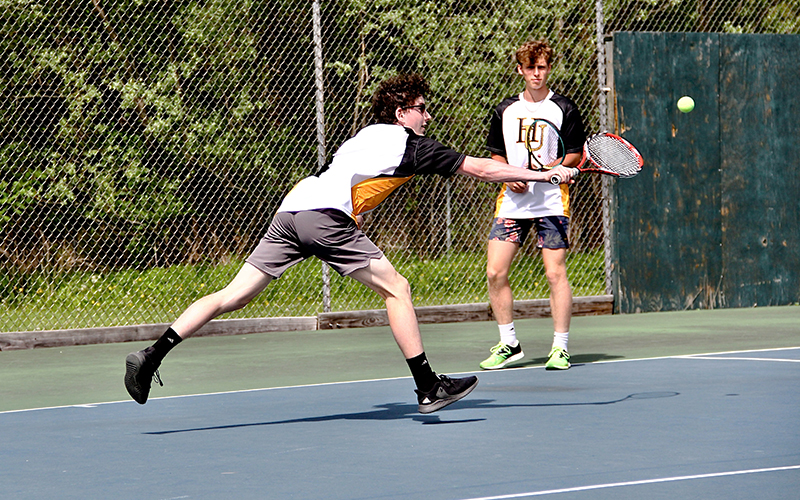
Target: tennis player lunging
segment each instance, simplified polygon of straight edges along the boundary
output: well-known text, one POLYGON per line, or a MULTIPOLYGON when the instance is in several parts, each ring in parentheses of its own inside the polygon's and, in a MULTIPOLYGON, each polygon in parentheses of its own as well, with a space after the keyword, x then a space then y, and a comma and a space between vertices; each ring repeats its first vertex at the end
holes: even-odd
MULTIPOLYGON (((343 276, 349 276, 375 291, 384 299, 392 333, 408 364, 417 388, 418 410, 422 413, 434 412, 466 396, 478 383, 477 377, 452 378, 434 373, 426 358, 407 280, 397 272, 384 255, 357 226, 358 216, 374 208, 398 187, 415 176, 436 174, 448 177, 456 173, 475 177, 488 182, 526 181, 547 182, 555 172, 537 172, 517 168, 485 158, 467 157, 423 135, 431 117, 424 98, 430 91, 427 83, 420 75, 401 75, 382 82, 373 97, 374 124, 365 127, 340 147, 329 164, 320 172, 302 180, 286 196, 262 239, 233 280, 223 289, 199 299, 186 309, 155 344, 126 358, 125 387, 135 401, 146 404, 153 378, 161 383, 157 370, 169 350, 215 317, 243 307, 294 264, 312 256, 322 259, 343 276)), ((557 171, 568 183, 571 177, 569 169, 562 168, 557 171)))
MULTIPOLYGON (((538 234, 537 247, 541 249, 543 262, 550 289, 550 305, 554 328, 554 339, 546 364, 547 369, 568 369, 570 365, 567 347, 572 310, 572 295, 566 272, 566 251, 568 247, 569 195, 568 185, 509 182, 504 185, 495 206, 494 222, 489 237, 487 256, 487 276, 490 301, 499 328, 500 342, 490 349, 491 355, 479 364, 482 369, 498 369, 522 358, 524 354, 517 338, 513 320, 513 294, 509 280, 510 267, 517 252, 534 225, 538 234)), ((517 71, 523 78, 525 87, 521 94, 502 100, 491 117, 487 146, 493 159, 524 169, 528 167, 528 152, 524 143, 528 125, 535 119, 546 119, 556 125, 563 139, 565 151, 559 151, 555 158, 546 158, 543 164, 551 164, 561 156, 566 167, 579 164, 583 144, 586 138, 583 122, 577 106, 569 99, 550 90, 547 83, 552 66, 553 51, 545 41, 528 41, 516 51, 517 71)))

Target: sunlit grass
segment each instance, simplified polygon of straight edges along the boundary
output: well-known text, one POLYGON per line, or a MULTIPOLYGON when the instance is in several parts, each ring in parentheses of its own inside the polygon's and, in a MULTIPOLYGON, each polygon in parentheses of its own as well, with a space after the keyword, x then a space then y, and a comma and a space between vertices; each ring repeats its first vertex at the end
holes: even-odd
MULTIPOLYGON (((120 270, 104 273, 74 272, 54 280, 52 276, 3 277, 13 285, 5 288, 11 292, 0 301, 0 331, 44 330, 171 322, 193 301, 226 285, 242 265, 242 261, 236 260, 221 265, 183 265, 139 271, 120 270)), ((482 302, 488 302, 485 278, 485 255, 481 253, 461 253, 432 260, 412 259, 389 255, 396 269, 410 280, 415 305, 420 306, 482 302)), ((313 258, 294 267, 273 283, 244 309, 224 316, 228 318, 245 317, 310 316, 322 312, 323 293, 320 262, 313 258)), ((568 267, 574 297, 604 294, 603 252, 569 254, 568 267)), ((374 309, 385 306, 378 296, 362 285, 331 270, 332 311, 374 309)), ((518 258, 511 273, 515 299, 546 298, 549 292, 540 257, 533 255, 518 258)))

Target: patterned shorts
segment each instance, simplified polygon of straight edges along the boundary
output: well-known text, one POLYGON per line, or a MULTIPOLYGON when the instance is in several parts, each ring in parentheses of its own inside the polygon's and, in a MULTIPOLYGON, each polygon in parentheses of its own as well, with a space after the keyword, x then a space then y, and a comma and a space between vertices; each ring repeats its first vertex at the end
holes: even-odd
POLYGON ((568 236, 569 218, 564 216, 548 216, 531 219, 512 219, 499 217, 495 219, 488 240, 493 240, 524 244, 532 227, 535 226, 538 235, 537 248, 557 249, 564 248, 569 248, 568 236))

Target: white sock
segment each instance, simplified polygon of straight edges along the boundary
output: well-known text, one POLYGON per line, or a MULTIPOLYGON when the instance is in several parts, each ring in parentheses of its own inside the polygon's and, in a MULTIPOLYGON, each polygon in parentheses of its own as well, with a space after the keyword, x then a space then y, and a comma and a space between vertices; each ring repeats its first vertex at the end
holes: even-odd
POLYGON ((554 338, 552 346, 561 348, 566 351, 568 342, 569 332, 563 332, 565 333, 558 332, 554 332, 554 338))
POLYGON ((518 343, 516 336, 515 329, 513 321, 512 323, 504 325, 498 325, 499 330, 500 334, 500 339, 502 343, 507 345, 511 347, 515 347, 518 343))

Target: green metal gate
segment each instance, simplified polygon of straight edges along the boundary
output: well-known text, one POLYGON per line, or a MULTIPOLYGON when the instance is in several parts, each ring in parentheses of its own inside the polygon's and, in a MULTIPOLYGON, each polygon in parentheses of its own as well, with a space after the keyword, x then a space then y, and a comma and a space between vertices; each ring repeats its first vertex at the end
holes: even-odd
POLYGON ((624 33, 616 33, 613 40, 615 128, 640 148, 647 163, 638 177, 613 183, 613 287, 617 312, 629 312, 796 304, 800 299, 800 124, 800 63, 800 36, 699 33, 624 33), (697 104, 693 112, 684 115, 675 105, 682 95, 691 95, 697 104))

